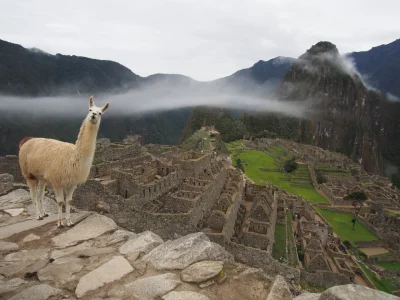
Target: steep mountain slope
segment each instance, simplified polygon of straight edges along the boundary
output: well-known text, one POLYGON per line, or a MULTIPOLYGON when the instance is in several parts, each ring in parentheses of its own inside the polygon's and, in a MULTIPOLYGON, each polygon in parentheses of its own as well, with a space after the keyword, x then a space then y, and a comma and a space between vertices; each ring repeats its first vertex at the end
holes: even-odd
POLYGON ((383 94, 366 88, 357 74, 347 63, 345 59, 339 53, 335 45, 328 42, 320 42, 313 46, 295 62, 289 71, 285 76, 277 89, 276 97, 284 101, 302 100, 307 107, 311 110, 306 119, 298 120, 298 141, 316 145, 327 149, 344 153, 362 164, 367 171, 375 173, 382 173, 385 168, 384 162, 398 163, 393 161, 392 152, 400 153, 394 149, 400 149, 396 136, 399 131, 400 122, 393 117, 400 114, 400 106, 387 100, 383 94))
POLYGON ((116 88, 131 88, 138 85, 140 77, 127 68, 115 62, 109 61, 92 59, 84 57, 60 55, 62 54, 51 55, 37 49, 28 49, 19 45, 0 40, 0 92, 4 94, 35 96, 41 96, 62 94, 81 93, 92 93, 96 91, 104 91, 116 88))
POLYGON ((374 47, 368 51, 356 52, 349 53, 354 60, 357 69, 361 73, 368 84, 380 90, 385 93, 389 93, 394 96, 400 99, 400 77, 397 75, 400 74, 400 38, 388 44, 374 47))

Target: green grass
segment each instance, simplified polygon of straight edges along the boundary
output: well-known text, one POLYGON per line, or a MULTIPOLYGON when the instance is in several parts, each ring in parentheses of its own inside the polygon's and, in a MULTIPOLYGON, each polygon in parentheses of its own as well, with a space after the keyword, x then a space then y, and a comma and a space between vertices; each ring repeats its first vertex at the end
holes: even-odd
MULTIPOLYGON (((326 199, 313 188, 312 185, 308 188, 295 186, 291 186, 292 183, 289 181, 281 180, 281 178, 287 178, 296 177, 295 173, 292 175, 288 175, 282 172, 263 172, 259 168, 276 169, 280 167, 276 163, 276 159, 267 153, 261 151, 244 149, 242 152, 238 153, 237 149, 243 148, 240 141, 236 141, 231 143, 227 144, 227 148, 233 155, 237 154, 240 159, 248 164, 247 166, 244 164, 245 173, 257 184, 264 184, 268 181, 270 181, 276 186, 286 190, 291 193, 300 195, 312 203, 329 203, 327 199, 326 199)), ((308 168, 302 167, 295 172, 304 173, 309 173, 308 168)), ((236 164, 235 157, 231 157, 234 165, 236 164)), ((298 178, 305 178, 303 174, 298 178)))
POLYGON ((397 290, 396 285, 396 281, 392 279, 384 277, 383 277, 379 280, 373 271, 372 271, 362 263, 360 263, 360 265, 363 270, 368 277, 374 284, 378 290, 391 294, 395 291, 397 290))
POLYGON ((286 262, 287 261, 286 252, 286 226, 282 224, 276 224, 275 229, 275 240, 273 246, 272 257, 277 260, 279 260, 282 256, 286 262))
POLYGON ((396 261, 389 261, 387 262, 377 262, 377 264, 381 266, 386 269, 385 270, 389 271, 396 270, 400 270, 400 262, 396 261))
POLYGON ((346 213, 331 211, 326 209, 322 209, 318 207, 315 207, 321 214, 329 223, 333 228, 335 233, 340 236, 341 240, 348 240, 352 242, 367 241, 371 241, 378 240, 378 237, 373 234, 370 230, 358 221, 357 221, 355 226, 355 230, 352 230, 352 225, 353 225, 351 221, 354 216, 350 213, 346 213))

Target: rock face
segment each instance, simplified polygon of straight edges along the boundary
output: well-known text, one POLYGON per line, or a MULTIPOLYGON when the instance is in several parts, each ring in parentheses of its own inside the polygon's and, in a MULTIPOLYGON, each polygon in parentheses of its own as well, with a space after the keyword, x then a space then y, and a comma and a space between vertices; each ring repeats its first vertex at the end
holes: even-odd
POLYGON ((209 238, 202 232, 198 232, 184 236, 175 240, 170 240, 153 249, 153 250, 143 257, 142 259, 151 263, 153 267, 159 270, 164 269, 183 269, 194 263, 204 260, 216 260, 226 262, 233 262, 233 256, 224 249, 220 245, 210 242, 209 238))
POLYGON ((13 187, 12 183, 14 179, 14 177, 10 174, 0 174, 0 195, 3 195, 7 193, 13 189, 13 187))
POLYGON ((62 291, 58 289, 52 287, 46 284, 40 284, 31 287, 25 290, 9 299, 10 300, 45 300, 52 296, 59 295, 62 291))
POLYGON ((353 284, 349 284, 347 285, 335 286, 328 289, 320 295, 319 300, 364 300, 368 299, 379 300, 400 300, 400 297, 394 296, 377 290, 362 286, 353 284))
POLYGON ((107 284, 120 279, 134 270, 126 259, 121 256, 114 256, 113 258, 103 265, 96 269, 85 275, 80 279, 75 292, 77 297, 80 298, 86 294, 87 292, 95 290, 107 284))
POLYGON ((157 235, 150 231, 146 231, 142 233, 141 233, 135 237, 130 239, 124 244, 119 248, 120 253, 123 254, 135 253, 136 252, 138 253, 143 252, 146 254, 156 247, 157 246, 163 243, 163 240, 157 235))
POLYGON ((3 209, 16 208, 20 208, 24 206, 31 203, 29 192, 23 189, 18 189, 13 191, 6 195, 0 197, 0 206, 3 209))
POLYGON ((181 280, 187 282, 192 282, 199 283, 205 281, 214 277, 218 275, 222 271, 223 267, 223 261, 202 261, 192 265, 185 269, 181 273, 181 280))
POLYGON ((109 295, 120 297, 128 295, 132 295, 137 298, 141 300, 151 300, 164 295, 177 287, 180 283, 179 278, 175 274, 171 273, 167 273, 159 275, 143 278, 137 280, 129 284, 119 287, 115 288, 109 292, 109 295))
POLYGON ((93 214, 78 224, 68 231, 53 238, 53 241, 57 247, 66 247, 76 245, 78 242, 95 238, 101 235, 106 233, 116 231, 117 227, 116 223, 111 219, 101 215, 93 214))
POLYGON ((18 250, 19 248, 19 246, 17 244, 9 242, 1 241, 0 239, 0 253, 5 254, 9 252, 18 250))
POLYGON ((18 289, 18 287, 26 282, 25 280, 18 278, 14 278, 7 281, 0 281, 0 296, 3 294, 14 291, 14 290, 18 289))
POLYGON ((188 291, 173 291, 167 294, 162 297, 163 300, 210 300, 210 298, 202 294, 196 292, 188 291))
POLYGON ((294 298, 294 300, 318 300, 321 294, 317 293, 304 293, 294 298))
POLYGON ((281 275, 277 275, 267 298, 267 300, 292 300, 292 295, 288 286, 288 285, 285 280, 281 275))

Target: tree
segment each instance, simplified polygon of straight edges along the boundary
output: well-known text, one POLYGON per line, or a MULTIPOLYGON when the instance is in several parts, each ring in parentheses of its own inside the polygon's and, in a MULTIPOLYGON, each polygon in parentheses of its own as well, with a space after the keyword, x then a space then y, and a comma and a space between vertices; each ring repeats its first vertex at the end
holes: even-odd
POLYGON ((354 216, 351 222, 353 223, 353 231, 355 228, 355 224, 357 220, 357 218, 362 207, 364 202, 368 199, 367 195, 362 191, 355 191, 357 192, 353 192, 344 197, 345 200, 350 200, 352 201, 352 205, 354 208, 354 216))
POLYGON ((240 158, 236 158, 236 164, 237 168, 238 168, 244 172, 244 168, 242 162, 240 158))
POLYGON ((316 179, 318 184, 322 184, 327 182, 328 181, 326 176, 321 173, 317 173, 316 179))
POLYGON ((296 163, 295 158, 291 158, 293 159, 290 159, 285 162, 283 167, 286 172, 289 173, 293 172, 294 171, 298 168, 298 164, 296 163))

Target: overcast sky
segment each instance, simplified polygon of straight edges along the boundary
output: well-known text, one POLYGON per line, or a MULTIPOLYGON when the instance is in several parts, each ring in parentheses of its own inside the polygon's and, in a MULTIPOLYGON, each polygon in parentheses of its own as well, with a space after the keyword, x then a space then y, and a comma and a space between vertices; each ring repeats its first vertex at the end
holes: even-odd
POLYGON ((268 1, 254 0, 115 0, 111 1, 77 0, 60 1, 48 0, 0 0, 0 39, 20 44, 26 47, 36 47, 52 54, 58 53, 91 57, 92 58, 113 60, 125 65, 138 75, 145 76, 156 73, 177 73, 187 75, 199 80, 210 80, 229 75, 237 70, 251 66, 259 60, 268 60, 277 56, 297 57, 318 41, 327 40, 337 45, 340 53, 367 50, 374 46, 389 43, 400 38, 400 25, 398 15, 400 11, 400 0, 338 0, 334 1, 308 0, 272 0, 268 1))

